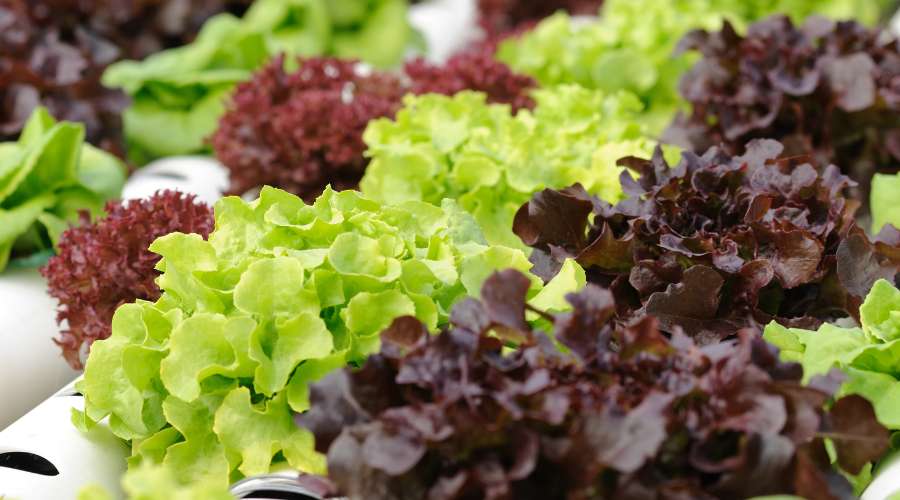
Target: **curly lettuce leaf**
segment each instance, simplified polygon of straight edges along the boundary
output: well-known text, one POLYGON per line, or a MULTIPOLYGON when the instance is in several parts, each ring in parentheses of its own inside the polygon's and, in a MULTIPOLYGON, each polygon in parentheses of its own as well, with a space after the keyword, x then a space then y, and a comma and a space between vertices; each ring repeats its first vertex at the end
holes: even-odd
POLYGON ((881 423, 893 430, 900 430, 900 292, 887 280, 879 280, 874 285, 860 309, 861 327, 846 328, 826 323, 816 331, 788 328, 772 323, 767 326, 764 333, 765 339, 780 348, 782 359, 800 362, 804 368, 804 380, 824 374, 834 368, 842 370, 848 377, 841 390, 841 394, 858 394, 870 400, 881 423))
MULTIPOLYGON (((79 389, 85 395, 85 412, 75 417, 82 428, 108 417, 111 431, 132 444, 131 469, 158 465, 180 485, 205 480, 217 485, 284 465, 312 473, 323 472, 325 458, 314 451, 312 435, 294 425, 291 414, 309 409, 309 385, 337 368, 358 363, 380 348, 379 333, 397 317, 411 314, 433 329, 446 324, 453 304, 478 291, 490 272, 510 266, 525 271, 532 266, 519 249, 486 245, 474 219, 450 199, 436 207, 418 200, 384 206, 353 191, 337 192, 329 189, 311 205, 281 190, 265 187, 253 203, 229 196, 216 204, 216 228, 206 241, 198 235, 175 233, 157 239, 149 248, 161 256, 158 284, 164 293, 157 302, 139 301, 121 306, 113 317, 112 336, 93 345, 79 389)), ((560 296, 584 286, 584 272, 575 264, 547 287, 533 275, 529 295, 549 305, 561 304, 560 296)))
POLYGON ((522 244, 511 230, 514 213, 533 193, 548 187, 560 188, 579 182, 589 191, 613 202, 623 197, 618 178, 623 169, 615 164, 619 158, 631 155, 650 155, 653 146, 632 119, 641 108, 641 104, 633 95, 626 93, 608 94, 574 85, 563 85, 535 91, 536 108, 532 111, 523 110, 513 116, 508 106, 488 104, 484 95, 476 92, 462 92, 451 97, 435 95, 407 96, 395 119, 381 119, 370 122, 364 136, 371 162, 360 185, 363 193, 375 200, 391 203, 419 200, 437 204, 444 198, 455 199, 460 207, 475 217, 489 243, 522 248, 522 244))
POLYGON ((872 233, 878 233, 885 225, 890 224, 896 227, 900 227, 900 197, 897 196, 900 191, 900 174, 891 175, 887 174, 875 174, 872 180, 870 199, 870 207, 872 218, 872 233))
POLYGON ((380 67, 389 67, 399 63, 414 37, 413 30, 407 22, 407 5, 405 0, 347 0, 335 3, 324 0, 257 0, 241 19, 226 13, 210 18, 195 41, 188 45, 160 52, 142 61, 123 61, 110 66, 102 78, 105 85, 123 89, 134 101, 124 114, 125 133, 132 159, 140 164, 157 157, 200 152, 207 150, 204 140, 215 130, 219 117, 224 113, 226 100, 236 84, 249 79, 251 74, 273 56, 280 53, 305 56, 326 55, 357 58, 380 67))
POLYGON ((72 223, 77 222, 80 211, 87 211, 94 215, 101 213, 105 202, 120 195, 126 172, 120 161, 111 155, 85 143, 84 125, 67 122, 56 122, 45 108, 37 108, 32 114, 17 142, 0 144, 0 218, 3 222, 0 232, 0 272, 4 269, 11 255, 26 256, 44 252, 55 246, 60 234, 72 223))

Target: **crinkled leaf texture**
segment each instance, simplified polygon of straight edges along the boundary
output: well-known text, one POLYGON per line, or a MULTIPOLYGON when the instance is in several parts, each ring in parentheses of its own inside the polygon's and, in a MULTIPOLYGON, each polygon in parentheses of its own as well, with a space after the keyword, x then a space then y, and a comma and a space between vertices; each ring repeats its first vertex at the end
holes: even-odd
POLYGON ((774 323, 766 326, 765 338, 780 348, 782 358, 799 362, 803 365, 806 378, 824 373, 835 367, 845 372, 848 377, 841 390, 845 394, 858 394, 872 401, 879 421, 892 430, 900 430, 900 384, 898 380, 900 361, 900 293, 890 281, 878 280, 860 308, 862 327, 843 327, 827 324, 814 331, 783 327, 774 323))
POLYGON ((61 233, 72 223, 77 222, 81 211, 87 211, 94 216, 102 213, 105 201, 119 197, 125 178, 125 170, 120 161, 113 156, 84 143, 84 126, 76 123, 56 122, 46 109, 39 107, 33 112, 17 142, 0 143, 0 252, 0 272, 5 268, 10 257, 25 256, 55 246, 61 233))
POLYGON ((158 272, 154 269, 160 257, 147 249, 153 241, 172 232, 196 233, 206 238, 214 224, 212 209, 205 204, 197 202, 194 196, 171 191, 159 192, 147 199, 111 202, 106 205, 104 217, 92 223, 86 212, 81 215, 80 226, 69 228, 60 236, 57 253, 40 272, 48 281, 48 293, 60 302, 56 321, 64 327, 59 338, 53 340, 61 347, 65 358, 73 368, 80 369, 91 342, 110 336, 112 315, 118 306, 139 299, 155 301, 162 294, 155 282, 158 272))
POLYGON ((744 155, 733 157, 713 147, 701 156, 685 152, 677 165, 670 166, 658 150, 651 160, 624 158, 620 162, 639 174, 637 180, 623 173, 623 188, 631 197, 614 205, 588 195, 581 186, 540 192, 515 215, 514 232, 536 250, 530 255, 540 276, 551 278, 564 258, 574 258, 587 270, 590 281, 612 288, 616 293, 621 321, 648 314, 658 317, 665 332, 681 329, 703 344, 731 336, 737 327, 759 328, 773 319, 792 326, 815 328, 823 321, 844 317, 859 318, 859 305, 878 278, 893 279, 899 268, 897 231, 871 241, 852 219, 858 204, 842 195, 853 183, 834 166, 819 167, 809 158, 781 158, 782 144, 768 139, 750 142, 744 155))
POLYGON ((499 46, 497 57, 517 71, 533 76, 543 85, 573 83, 610 92, 625 90, 636 94, 646 106, 641 118, 652 133, 659 133, 668 124, 681 102, 677 90, 678 80, 691 65, 693 57, 673 54, 680 38, 691 30, 700 29, 718 30, 726 18, 739 27, 775 13, 785 13, 800 21, 812 14, 828 15, 836 19, 852 17, 873 25, 890 5, 890 0, 673 0, 605 0, 600 17, 594 21, 585 23, 561 13, 544 20, 534 29, 521 36, 513 36, 499 46))
MULTIPOLYGON (((162 256, 158 284, 164 294, 155 302, 139 301, 119 307, 113 319, 111 337, 93 344, 79 389, 85 396, 85 418, 92 422, 108 417, 112 432, 132 443, 131 465, 161 464, 181 483, 207 478, 224 485, 232 478, 268 472, 274 462, 311 472, 323 472, 324 458, 314 451, 312 435, 294 425, 290 412, 309 408, 307 384, 348 363, 359 363, 380 347, 379 333, 397 316, 413 315, 431 328, 447 323, 450 307, 466 295, 477 294, 482 281, 494 270, 511 265, 524 271, 532 266, 520 250, 486 245, 473 220, 448 199, 440 208, 417 200, 394 206, 380 205, 353 191, 336 192, 329 189, 310 206, 287 192, 265 187, 256 201, 248 203, 236 197, 224 198, 215 205, 216 228, 206 241, 198 235, 173 233, 156 240, 149 249, 162 256)), ((563 294, 584 284, 584 275, 570 272, 563 279, 571 287, 547 286, 551 293, 563 294)), ((532 276, 527 285, 530 296, 541 292, 541 281, 532 276)))
POLYGON ((537 105, 533 111, 521 110, 513 116, 509 106, 487 103, 484 93, 462 92, 452 97, 435 95, 409 96, 394 120, 381 119, 370 122, 364 136, 371 162, 360 184, 362 192, 376 200, 393 203, 411 200, 422 200, 438 204, 443 198, 453 198, 479 222, 489 243, 522 246, 510 230, 516 209, 535 192, 548 187, 563 187, 579 181, 591 192, 611 201, 617 201, 622 195, 617 177, 623 169, 615 165, 615 160, 624 155, 648 154, 652 146, 631 119, 640 108, 640 103, 628 93, 605 94, 571 84, 533 91, 537 105))
POLYGON ((738 331, 735 339, 701 348, 681 333, 665 336, 652 317, 618 328, 613 320, 617 304, 610 291, 590 285, 580 293, 567 296, 572 311, 547 317, 552 321, 552 337, 525 324, 528 278, 512 269, 493 274, 484 284, 481 301, 469 300, 456 306, 451 317, 453 327, 431 337, 422 323, 411 317, 398 318, 382 334, 382 350, 360 369, 335 372, 312 386, 312 408, 296 420, 315 434, 317 448, 327 452, 330 478, 351 500, 494 498, 498 499, 615 498, 746 498, 763 495, 795 494, 810 500, 844 498, 852 494, 850 483, 830 466, 824 438, 833 437, 836 460, 853 473, 860 462, 878 459, 888 446, 888 432, 875 421, 870 403, 856 396, 838 400, 831 411, 824 408, 834 389, 824 377, 807 386, 801 385, 802 372, 798 364, 778 362, 777 351, 751 330, 738 331), (503 345, 515 339, 519 348, 508 352, 503 345), (569 350, 563 355, 551 338, 569 350))
POLYGON ((407 6, 405 0, 356 0, 337 2, 322 0, 257 0, 241 19, 226 13, 210 18, 195 41, 190 44, 158 53, 142 61, 123 61, 111 66, 104 75, 103 82, 108 86, 124 90, 134 101, 124 114, 126 138, 130 146, 129 153, 139 162, 158 157, 203 151, 205 139, 215 131, 218 120, 225 111, 225 101, 237 83, 249 79, 252 72, 278 52, 293 55, 328 55, 360 59, 380 67, 398 65, 413 39, 413 31, 407 20, 407 6))
MULTIPOLYGON (((207 480, 200 480, 188 485, 180 484, 175 478, 171 471, 161 466, 147 464, 128 471, 122 480, 122 486, 128 498, 132 500, 233 500, 233 496, 229 493, 227 486, 207 480)), ((100 486, 85 486, 79 492, 76 500, 112 500, 116 498, 100 486)))
POLYGON ((866 200, 873 172, 895 173, 900 166, 900 91, 895 83, 900 76, 900 52, 898 42, 881 30, 869 29, 855 22, 834 22, 814 16, 801 25, 795 25, 785 16, 774 16, 750 26, 745 37, 737 34, 729 23, 716 33, 700 30, 689 33, 681 42, 681 49, 701 52, 702 58, 684 77, 680 86, 681 95, 691 104, 691 110, 677 118, 666 134, 667 139, 695 150, 721 145, 730 153, 737 153, 751 138, 766 137, 782 141, 789 155, 813 155, 822 163, 834 163, 861 185, 859 199, 866 200))

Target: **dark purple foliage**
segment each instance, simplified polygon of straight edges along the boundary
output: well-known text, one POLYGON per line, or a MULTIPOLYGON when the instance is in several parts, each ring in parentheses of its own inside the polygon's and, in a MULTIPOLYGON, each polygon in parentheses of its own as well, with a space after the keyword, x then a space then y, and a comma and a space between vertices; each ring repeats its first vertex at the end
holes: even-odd
POLYGON ((878 30, 872 30, 850 21, 837 23, 823 18, 811 18, 798 28, 786 17, 776 16, 751 25, 746 36, 739 36, 727 22, 720 32, 695 31, 681 41, 681 49, 700 51, 703 57, 681 81, 681 93, 692 106, 691 113, 678 117, 667 134, 669 140, 699 151, 721 143, 729 154, 736 154, 753 138, 772 138, 781 141, 790 155, 810 154, 821 164, 835 163, 861 185, 860 198, 864 199, 874 171, 896 172, 900 166, 900 54, 897 41, 878 30))
POLYGON ((15 139, 34 108, 42 104, 58 119, 85 123, 88 141, 118 154, 123 154, 121 113, 129 102, 123 93, 103 87, 99 79, 108 65, 120 59, 141 58, 164 48, 180 45, 192 40, 204 21, 213 14, 227 10, 240 12, 249 4, 247 0, 0 0, 0 140, 15 139))
POLYGON ((848 316, 858 317, 858 307, 876 279, 894 277, 900 264, 896 236, 874 244, 852 220, 859 202, 845 199, 842 193, 854 184, 834 166, 819 168, 807 158, 779 158, 783 146, 772 139, 749 142, 745 155, 733 157, 714 147, 701 156, 686 152, 677 166, 669 166, 658 150, 651 161, 628 157, 620 162, 639 174, 637 181, 623 173, 623 188, 630 197, 614 206, 588 195, 580 186, 540 192, 516 214, 514 230, 526 244, 536 248, 532 256, 537 272, 549 280, 564 258, 575 258, 588 271, 589 281, 610 287, 615 293, 620 321, 649 314, 658 318, 665 332, 680 328, 702 344, 726 338, 740 328, 762 326, 775 318, 785 324, 814 328, 822 321, 848 316))
POLYGON ((498 35, 520 28, 524 25, 535 23, 561 10, 574 15, 597 15, 603 2, 602 0, 479 0, 478 5, 480 13, 480 25, 490 35, 498 35))
POLYGON ((616 306, 609 291, 590 285, 581 293, 570 295, 571 312, 545 318, 553 323, 553 337, 573 351, 563 355, 547 335, 524 324, 527 279, 514 270, 490 276, 483 288, 484 303, 471 299, 454 309, 453 328, 432 337, 414 317, 399 318, 382 335, 382 353, 370 358, 362 369, 336 372, 311 388, 312 409, 296 419, 315 434, 317 447, 328 454, 329 475, 339 491, 354 500, 473 499, 729 499, 771 494, 796 494, 811 500, 844 498, 853 493, 849 484, 831 465, 824 447, 824 437, 834 437, 839 464, 852 472, 886 452, 890 435, 875 419, 871 404, 856 395, 838 400, 830 413, 824 409, 840 381, 834 377, 815 379, 809 387, 801 385, 801 366, 779 362, 777 352, 751 330, 741 330, 733 340, 701 348, 680 332, 667 338, 649 316, 623 328, 612 321, 616 306), (519 339, 519 348, 505 354, 503 340, 519 339))

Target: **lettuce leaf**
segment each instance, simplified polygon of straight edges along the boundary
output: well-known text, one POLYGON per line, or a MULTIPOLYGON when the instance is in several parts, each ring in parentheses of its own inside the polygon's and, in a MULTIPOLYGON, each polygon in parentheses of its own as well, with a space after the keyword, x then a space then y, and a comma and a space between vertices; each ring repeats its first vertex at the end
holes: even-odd
POLYGON ((11 256, 29 256, 55 247, 61 232, 78 219, 80 211, 85 210, 94 215, 101 213, 105 202, 120 195, 125 177, 125 167, 113 156, 85 143, 84 125, 67 122, 56 123, 45 108, 37 108, 31 115, 18 141, 0 144, 0 222, 0 272, 4 269, 11 256))
POLYGON ((891 430, 900 430, 900 292, 889 282, 883 279, 876 282, 860 309, 861 327, 843 327, 825 324, 816 331, 787 328, 772 322, 765 328, 764 338, 780 348, 782 358, 800 362, 804 368, 804 380, 824 374, 833 368, 841 369, 848 377, 841 390, 841 394, 859 394, 871 401, 880 422, 891 430))
POLYGON ((533 30, 519 37, 510 38, 499 46, 496 56, 515 70, 532 76, 544 85, 576 83, 589 88, 610 91, 628 90, 638 96, 645 105, 641 118, 653 134, 661 132, 678 108, 680 101, 677 90, 679 80, 697 55, 673 55, 679 40, 692 29, 718 30, 726 17, 740 29, 750 22, 777 12, 788 14, 798 21, 813 13, 838 18, 853 17, 867 24, 874 24, 887 9, 889 0, 754 0, 737 2, 730 0, 605 0, 599 19, 587 23, 561 13, 544 20, 533 30))
POLYGON ((508 106, 488 104, 484 95, 476 92, 461 92, 452 97, 434 95, 408 96, 395 119, 380 119, 370 122, 364 136, 372 160, 360 185, 361 191, 373 199, 390 203, 414 200, 437 203, 444 198, 453 198, 479 222, 489 243, 525 248, 511 230, 514 213, 533 193, 548 187, 564 187, 579 181, 589 191, 613 202, 623 197, 618 177, 623 169, 615 164, 619 158, 631 155, 650 156, 652 145, 632 119, 641 110, 641 104, 633 95, 626 93, 608 94, 574 85, 563 85, 535 91, 533 95, 537 103, 534 111, 521 110, 514 116, 508 106))
POLYGON ((896 227, 900 228, 900 198, 900 174, 875 174, 872 180, 870 199, 870 207, 872 219, 872 230, 873 234, 877 234, 885 225, 890 224, 896 227))
POLYGON ((380 67, 389 67, 399 63, 414 37, 406 18, 407 5, 405 0, 346 0, 334 6, 327 0, 257 0, 241 19, 226 13, 211 18, 193 43, 158 53, 142 61, 123 61, 109 67, 103 78, 104 85, 123 89, 134 101, 124 114, 125 133, 133 160, 141 164, 156 157, 193 153, 205 150, 204 140, 214 132, 219 117, 225 112, 225 100, 236 84, 249 79, 252 72, 278 53, 293 55, 329 55, 358 58, 380 67))
MULTIPOLYGON (((309 408, 308 384, 347 364, 358 364, 380 348, 379 334, 395 317, 412 314, 431 328, 447 325, 450 307, 465 296, 476 295, 491 271, 510 266, 525 271, 531 267, 523 251, 485 244, 474 220, 449 199, 436 206, 418 200, 384 206, 353 191, 335 192, 329 188, 311 205, 283 191, 265 186, 257 200, 248 203, 234 197, 221 199, 215 207, 216 228, 206 241, 198 235, 173 233, 156 240, 150 249, 161 256, 159 285, 164 294, 157 302, 139 301, 121 306, 114 315, 111 337, 93 344, 79 389, 85 396, 85 412, 76 419, 84 426, 108 417, 111 431, 132 444, 131 469, 159 465, 180 485, 202 480, 217 486, 285 464, 307 472, 323 472, 324 457, 314 451, 312 435, 294 425, 291 415, 309 408)), ((550 306, 562 304, 562 296, 584 285, 584 273, 572 261, 560 280, 545 287, 532 275, 529 294, 550 306)))

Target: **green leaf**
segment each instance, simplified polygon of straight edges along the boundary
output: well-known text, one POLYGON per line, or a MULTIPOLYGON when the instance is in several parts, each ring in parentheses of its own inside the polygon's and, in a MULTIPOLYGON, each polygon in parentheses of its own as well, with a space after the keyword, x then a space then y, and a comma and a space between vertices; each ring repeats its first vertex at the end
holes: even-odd
POLYGON ((257 329, 251 339, 250 350, 250 357, 260 364, 255 372, 254 387, 257 392, 270 396, 282 390, 287 383, 290 375, 301 361, 326 357, 333 349, 332 335, 319 317, 308 313, 304 313, 287 320, 277 320, 273 329, 257 329))

